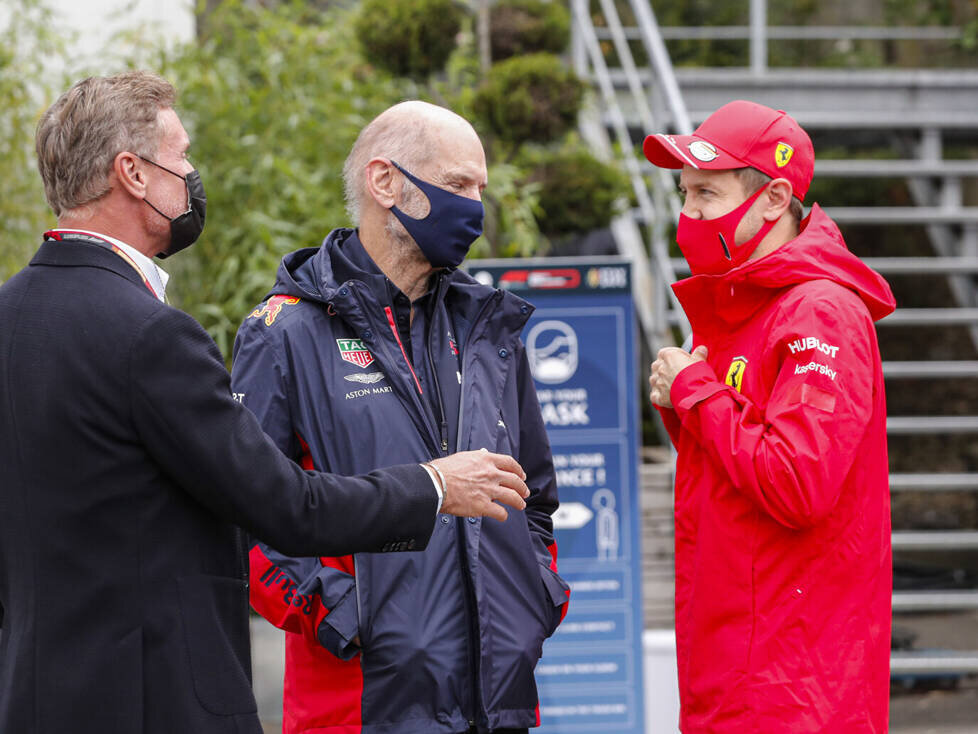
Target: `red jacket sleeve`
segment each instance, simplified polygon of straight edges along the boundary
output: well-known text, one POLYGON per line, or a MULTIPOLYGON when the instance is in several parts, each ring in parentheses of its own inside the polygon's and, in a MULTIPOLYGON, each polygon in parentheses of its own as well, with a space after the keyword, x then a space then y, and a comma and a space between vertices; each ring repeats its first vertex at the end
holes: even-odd
POLYGON ((760 406, 718 380, 708 363, 697 363, 678 373, 670 395, 684 430, 691 432, 736 488, 752 498, 761 509, 777 521, 791 528, 812 527, 833 510, 844 480, 857 458, 856 452, 872 415, 876 369, 880 369, 874 329, 868 312, 855 295, 846 291, 847 296, 808 298, 786 318, 766 348, 778 350, 779 369, 766 406, 760 406), (825 353, 810 345, 813 337, 827 349, 825 353))

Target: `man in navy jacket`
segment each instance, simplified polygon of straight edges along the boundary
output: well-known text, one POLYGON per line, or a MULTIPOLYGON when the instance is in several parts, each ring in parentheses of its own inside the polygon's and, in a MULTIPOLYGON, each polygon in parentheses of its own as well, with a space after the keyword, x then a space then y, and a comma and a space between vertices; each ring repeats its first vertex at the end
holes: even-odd
POLYGON ((291 558, 284 549, 262 543, 251 550, 252 606, 287 633, 284 732, 318 731, 390 734, 524 731, 538 724, 534 671, 544 640, 554 631, 566 608, 569 587, 558 577, 551 517, 558 503, 551 453, 520 335, 532 307, 512 294, 485 287, 455 268, 481 230, 486 164, 480 140, 469 124, 447 109, 412 101, 389 108, 363 130, 344 167, 348 204, 358 229, 334 229, 320 248, 302 249, 285 257, 270 296, 244 320, 236 341, 231 383, 285 454, 306 466, 345 474, 438 457, 455 450, 483 448, 515 456, 525 469, 530 493, 525 512, 510 511, 506 523, 440 517, 425 553, 291 558))
POLYGON ((37 152, 47 197, 59 220, 29 266, 0 287, 0 598, 4 609, 0 656, 0 731, 12 734, 261 733, 250 682, 246 547, 236 525, 295 554, 409 550, 427 545, 440 503, 431 476, 439 480, 444 512, 506 514, 492 498, 522 509, 522 471, 513 459, 472 452, 432 462, 432 469, 408 462, 363 477, 342 478, 300 470, 271 443, 251 413, 233 399, 220 352, 198 323, 161 300, 166 278, 150 257, 168 255, 194 242, 205 218, 202 184, 186 157, 189 139, 173 109, 174 89, 156 75, 133 72, 78 82, 49 109, 38 124, 37 152))

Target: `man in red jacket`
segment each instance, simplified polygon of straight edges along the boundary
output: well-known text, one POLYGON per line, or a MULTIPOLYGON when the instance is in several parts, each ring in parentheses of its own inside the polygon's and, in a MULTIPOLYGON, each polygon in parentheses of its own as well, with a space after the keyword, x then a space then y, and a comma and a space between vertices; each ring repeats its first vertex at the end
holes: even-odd
POLYGON ((682 730, 684 734, 762 732, 858 734, 887 731, 892 577, 884 383, 873 322, 892 312, 895 304, 887 283, 848 251, 837 227, 816 204, 802 221, 802 204, 813 175, 814 151, 809 137, 791 116, 751 102, 734 101, 718 109, 690 136, 652 135, 645 140, 644 153, 656 166, 679 169, 684 202, 676 237, 693 275, 673 286, 693 327, 693 351, 663 348, 652 366, 651 394, 678 451, 675 499, 676 541, 676 623, 682 730))

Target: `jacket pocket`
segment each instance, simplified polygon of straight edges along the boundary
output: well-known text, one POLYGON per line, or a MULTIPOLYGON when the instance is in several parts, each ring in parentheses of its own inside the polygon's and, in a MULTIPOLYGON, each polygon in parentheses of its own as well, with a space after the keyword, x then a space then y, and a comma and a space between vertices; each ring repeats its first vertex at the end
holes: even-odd
POLYGON ((198 699, 204 709, 216 715, 248 714, 257 712, 257 706, 251 690, 250 675, 250 646, 247 611, 247 586, 242 580, 225 577, 196 575, 178 579, 177 584, 186 645, 194 687, 198 699))
POLYGON ((561 621, 563 613, 562 607, 569 602, 569 596, 570 588, 566 581, 562 578, 547 565, 539 564, 544 587, 546 592, 546 598, 552 603, 550 625, 547 631, 547 637, 552 635, 561 621))

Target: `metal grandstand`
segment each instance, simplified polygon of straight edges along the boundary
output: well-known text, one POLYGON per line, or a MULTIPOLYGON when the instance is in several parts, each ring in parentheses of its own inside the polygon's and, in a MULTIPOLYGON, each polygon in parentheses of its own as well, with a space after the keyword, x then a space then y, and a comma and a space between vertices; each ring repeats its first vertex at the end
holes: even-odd
MULTIPOLYGON (((593 85, 595 102, 582 117, 581 135, 600 156, 617 159, 629 173, 637 206, 614 222, 612 229, 620 252, 633 260, 636 277, 636 305, 649 353, 687 338, 690 328, 668 285, 689 272, 683 260, 670 255, 671 226, 681 209, 673 176, 648 164, 640 152, 640 142, 648 131, 689 132, 712 111, 731 99, 745 98, 790 111, 810 133, 868 139, 889 147, 897 158, 882 160, 855 157, 816 161, 815 179, 904 180, 912 198, 903 206, 829 206, 825 210, 846 232, 867 225, 921 226, 929 241, 931 256, 900 257, 898 253, 864 259, 883 276, 934 275, 946 278, 952 300, 939 308, 900 308, 878 325, 880 330, 957 326, 978 351, 978 206, 965 205, 967 183, 978 178, 978 160, 945 157, 945 141, 966 138, 974 145, 978 123, 978 70, 770 68, 767 41, 819 39, 954 40, 961 32, 955 28, 859 27, 769 27, 766 21, 766 0, 750 0, 750 25, 730 27, 660 27, 648 0, 571 0, 573 35, 572 56, 576 71, 593 85), (673 68, 665 40, 695 38, 741 39, 749 43, 749 65, 741 68, 673 68), (623 23, 621 10, 628 11, 629 24, 623 23)), ((978 435, 978 406, 971 404, 970 415, 891 415, 887 421, 891 444, 894 436, 978 435)), ((923 358, 911 361, 885 361, 883 367, 888 385, 916 379, 937 381, 978 377, 978 360, 923 358)), ((978 551, 978 530, 901 531, 892 534, 895 555, 978 551)), ((978 471, 946 473, 922 466, 920 472, 891 474, 891 492, 978 492, 978 471)), ((978 650, 957 650, 924 655, 893 654, 893 674, 978 673, 978 650)), ((894 593, 894 615, 910 612, 978 609, 978 590, 954 588, 894 593)))

